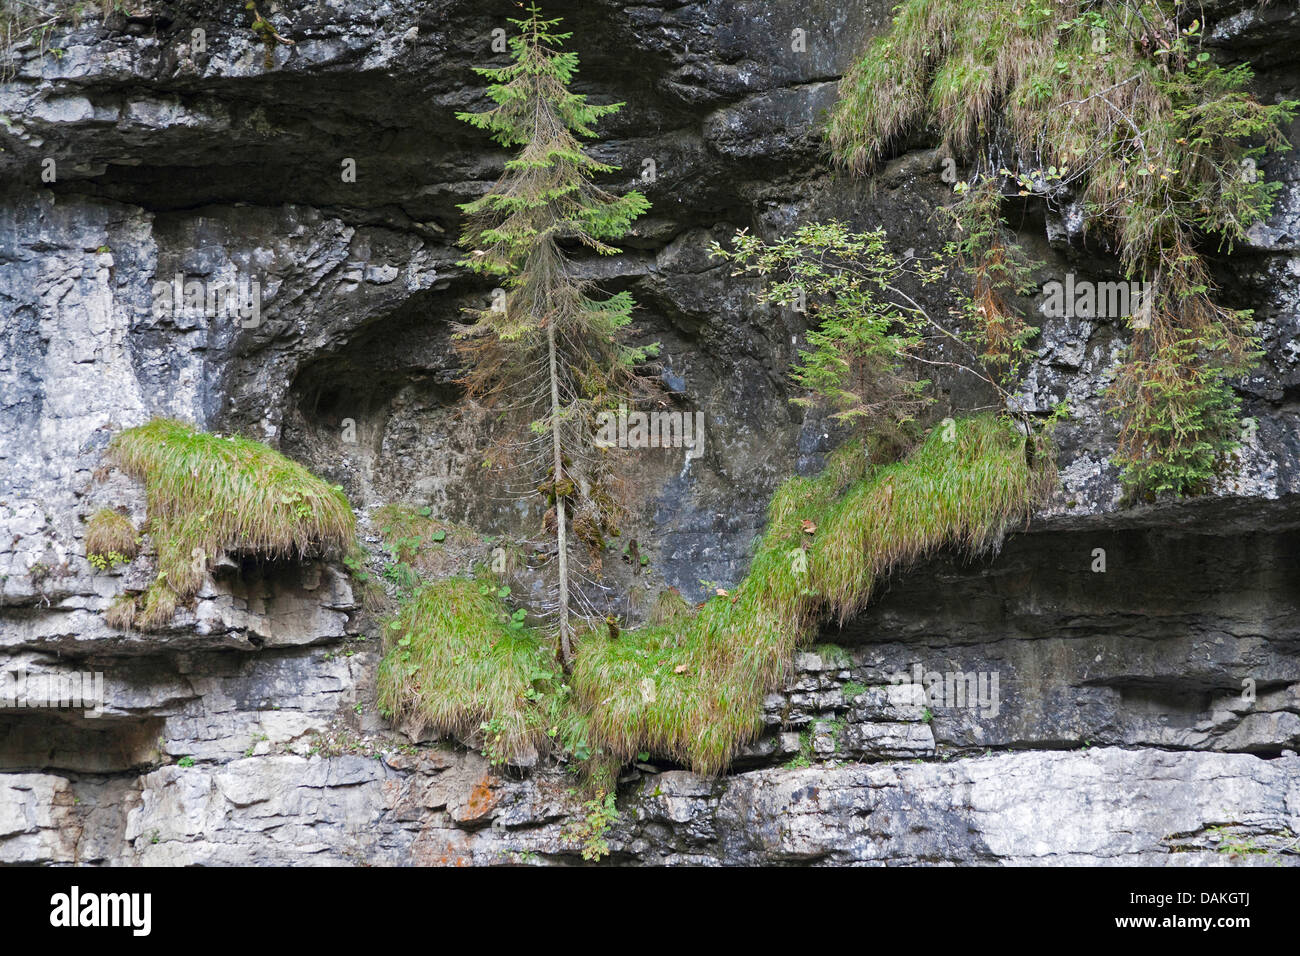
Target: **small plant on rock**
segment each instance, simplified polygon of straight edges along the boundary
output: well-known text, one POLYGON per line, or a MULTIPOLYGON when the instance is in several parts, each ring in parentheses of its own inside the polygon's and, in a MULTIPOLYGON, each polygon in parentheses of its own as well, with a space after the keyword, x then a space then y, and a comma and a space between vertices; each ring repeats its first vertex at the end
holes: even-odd
POLYGON ((619 817, 614 793, 599 790, 594 797, 583 804, 583 816, 566 827, 565 836, 580 846, 583 859, 590 862, 598 861, 609 854, 607 834, 619 817))
POLYGON ((125 515, 111 508, 101 508, 89 519, 86 537, 87 560, 98 570, 102 571, 134 559, 139 552, 139 537, 129 518, 125 515))

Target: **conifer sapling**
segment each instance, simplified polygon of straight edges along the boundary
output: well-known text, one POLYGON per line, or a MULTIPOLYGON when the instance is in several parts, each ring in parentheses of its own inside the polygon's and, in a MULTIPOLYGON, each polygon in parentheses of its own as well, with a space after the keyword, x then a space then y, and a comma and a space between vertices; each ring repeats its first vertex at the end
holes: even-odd
POLYGON ((618 110, 623 104, 593 105, 568 89, 579 64, 576 54, 561 47, 572 34, 554 32, 559 19, 544 19, 534 3, 525 19, 510 21, 519 31, 510 41, 511 65, 475 71, 492 82, 487 92, 496 106, 482 113, 457 113, 458 118, 488 132, 499 145, 517 149, 501 177, 485 195, 461 207, 468 217, 460 244, 470 252, 462 264, 479 274, 500 278, 505 293, 489 310, 467 310, 473 320, 458 331, 459 349, 469 368, 463 381, 474 398, 531 410, 532 454, 541 478, 534 485, 548 500, 547 527, 556 534, 557 613, 561 660, 567 667, 572 658, 571 601, 595 617, 580 590, 572 588, 571 531, 596 557, 618 508, 606 485, 607 467, 593 441, 596 411, 617 403, 641 380, 635 369, 653 353, 653 347, 632 348, 622 342, 635 304, 627 291, 599 299, 590 282, 579 277, 569 251, 583 247, 605 256, 620 252, 607 241, 623 236, 650 204, 638 190, 618 196, 597 187, 593 177, 617 169, 587 156, 581 139, 595 137, 594 122, 618 110))

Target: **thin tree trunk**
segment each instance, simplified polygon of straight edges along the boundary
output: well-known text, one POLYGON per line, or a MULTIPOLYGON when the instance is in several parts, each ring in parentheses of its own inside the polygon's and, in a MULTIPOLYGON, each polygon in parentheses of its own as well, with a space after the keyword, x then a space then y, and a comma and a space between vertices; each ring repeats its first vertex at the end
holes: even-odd
POLYGON ((553 316, 547 327, 551 397, 551 422, 554 462, 554 484, 556 500, 559 627, 562 663, 566 671, 571 663, 571 648, 569 615, 566 510, 565 498, 559 489, 563 479, 563 460, 560 430, 560 407, 555 326, 553 316))

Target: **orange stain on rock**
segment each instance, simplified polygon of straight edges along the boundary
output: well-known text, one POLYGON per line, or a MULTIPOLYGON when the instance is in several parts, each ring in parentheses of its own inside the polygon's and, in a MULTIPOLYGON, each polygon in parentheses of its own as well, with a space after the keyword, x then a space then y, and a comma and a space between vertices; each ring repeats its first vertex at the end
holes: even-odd
POLYGON ((491 811, 496 806, 497 798, 492 786, 491 776, 486 775, 474 786, 467 803, 466 819, 476 819, 491 811))

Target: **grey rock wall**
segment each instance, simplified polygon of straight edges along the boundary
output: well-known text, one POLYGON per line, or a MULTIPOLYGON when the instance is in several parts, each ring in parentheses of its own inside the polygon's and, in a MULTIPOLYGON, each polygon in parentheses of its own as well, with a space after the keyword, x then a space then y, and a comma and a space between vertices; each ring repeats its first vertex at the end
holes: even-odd
MULTIPOLYGON (((493 425, 460 401, 448 333, 461 308, 491 292, 457 266, 458 209, 499 172, 501 156, 451 114, 484 102, 471 66, 488 62, 491 31, 513 6, 436 0, 282 3, 272 16, 297 42, 276 48, 270 68, 237 3, 154 0, 149 15, 90 19, 53 39, 61 55, 22 47, 0 92, 0 666, 37 675, 103 674, 103 712, 0 708, 0 861, 105 864, 433 864, 580 863, 573 784, 563 767, 499 771, 453 741, 410 740, 379 718, 373 697, 379 633, 338 567, 225 566, 167 631, 150 635, 110 628, 102 614, 117 595, 149 581, 152 557, 100 574, 84 560, 84 518, 106 504, 146 517, 140 488, 99 468, 111 433, 162 413, 261 438, 347 488, 373 545, 369 511, 390 500, 417 503, 489 533, 535 534, 536 513, 502 506, 478 459, 493 425), (151 311, 153 282, 177 275, 207 280, 255 276, 264 290, 260 322, 151 311), (339 175, 344 158, 357 161, 356 183, 339 175), (42 160, 54 159, 57 181, 42 182, 42 160)), ((799 657, 765 706, 766 729, 724 778, 707 782, 650 757, 624 774, 610 860, 617 863, 1295 863, 1300 803, 1299 447, 1296 426, 1300 165, 1284 156, 1267 169, 1287 190, 1252 246, 1216 263, 1226 297, 1258 311, 1268 355, 1240 389, 1259 428, 1212 496, 1185 504, 1121 508, 1100 395, 1124 334, 1108 321, 1047 318, 1020 404, 1039 413, 1068 396, 1076 417, 1059 430, 1062 486, 1054 501, 994 557, 938 556, 899 572, 869 610, 799 657), (976 707, 890 680, 914 670, 975 678, 976 707), (978 705, 979 680, 997 674, 996 708, 978 705)), ((611 184, 628 187, 653 160, 652 207, 618 258, 588 265, 594 275, 637 296, 643 339, 661 341, 676 406, 708 414, 705 456, 660 451, 632 463, 629 530, 652 561, 642 577, 610 558, 618 593, 738 581, 773 487, 790 473, 814 471, 834 440, 822 422, 790 405, 787 373, 803 317, 760 306, 706 252, 741 226, 773 234, 803 219, 839 216, 922 251, 944 241, 933 209, 947 197, 935 151, 903 147, 873 188, 829 171, 815 130, 840 75, 887 17, 888 2, 710 0, 629 5, 603 0, 547 5, 575 30, 583 93, 628 105, 604 127, 598 154, 625 167, 611 184), (792 30, 806 30, 806 53, 791 49, 792 30)), ((1257 63, 1261 96, 1295 95, 1300 20, 1282 6, 1220 1, 1206 12, 1217 48, 1257 63)), ((1056 222, 1025 215, 1021 236, 1057 275, 1068 269, 1104 277, 1115 265, 1056 222)), ((940 379, 943 412, 988 401, 970 382, 940 379)))

